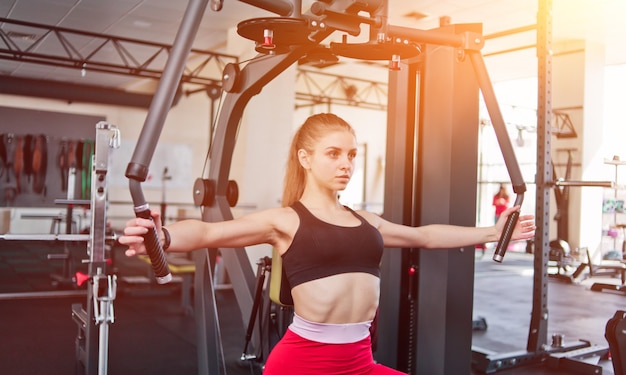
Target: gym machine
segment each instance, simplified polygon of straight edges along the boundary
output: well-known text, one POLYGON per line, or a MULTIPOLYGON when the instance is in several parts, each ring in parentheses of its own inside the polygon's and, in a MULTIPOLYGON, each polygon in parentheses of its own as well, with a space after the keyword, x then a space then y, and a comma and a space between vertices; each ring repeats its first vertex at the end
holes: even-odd
MULTIPOLYGON (((498 138, 504 153, 508 153, 507 164, 514 177, 514 190, 518 195, 515 203, 521 204, 525 188, 514 159, 501 115, 497 107, 483 61, 479 52, 484 42, 478 26, 450 27, 440 30, 420 31, 386 25, 387 1, 341 1, 315 1, 308 12, 301 14, 301 1, 246 1, 251 4, 281 16, 243 21, 238 26, 238 34, 256 42, 257 58, 251 59, 242 70, 237 64, 228 64, 224 69, 222 87, 226 94, 222 105, 210 151, 209 177, 198 179, 194 187, 194 202, 204 208, 203 221, 218 221, 232 219, 232 181, 228 180, 235 137, 244 108, 251 97, 259 93, 266 84, 295 62, 306 56, 323 53, 365 60, 386 60, 390 62, 390 79, 400 83, 399 72, 411 70, 415 63, 404 66, 403 62, 417 57, 425 46, 445 46, 446 56, 438 58, 450 65, 452 61, 464 61, 463 69, 474 68, 474 86, 464 92, 475 92, 474 112, 477 120, 478 91, 477 80, 489 102, 491 115, 499 118, 498 138), (320 43, 336 30, 354 36, 360 35, 362 24, 370 27, 369 43, 349 44, 346 37, 342 42, 323 47, 320 43)), ((244 249, 209 249, 196 253, 196 318, 198 337, 198 366, 201 373, 219 373, 220 335, 211 275, 213 253, 220 250, 225 267, 228 272, 243 316, 253 316, 255 282, 253 272, 244 249)), ((147 119, 138 147, 127 170, 127 175, 131 180, 131 190, 137 213, 149 211, 137 184, 145 179, 151 150, 158 139, 159 124, 155 128, 147 119), (147 146, 142 145, 141 139, 147 138, 147 146)), ((155 233, 151 233, 146 243, 153 243, 155 250, 150 250, 159 282, 167 282, 167 267, 155 233)), ((513 216, 497 249, 495 260, 501 262, 517 216, 513 216)), ((471 213, 464 220, 451 222, 471 224, 475 221, 472 208, 464 212, 471 213)), ((186 23, 197 22, 197 18, 186 17, 180 31, 193 28, 186 23)), ((384 352, 380 357, 383 363, 399 366, 396 358, 385 358, 384 352)), ((258 333, 251 336, 254 348, 261 348, 258 333)), ((407 138, 407 133, 398 133, 393 141, 407 138)), ((175 42, 175 46, 191 42, 187 39, 175 42)), ((213 1, 213 9, 220 8, 220 1, 213 1)), ((467 321, 471 339, 471 316, 467 321)), ((383 280, 398 269, 387 274, 384 268, 383 280)), ((266 352, 254 357, 262 361, 266 352)), ((400 104, 406 113, 406 99, 400 104)), ((465 183, 475 181, 475 173, 465 183)), ((469 369, 469 353, 464 368, 469 369)), ((397 332, 401 327, 397 326, 388 329, 397 332)), ((381 338, 390 334, 380 330, 381 338)), ((390 128, 398 125, 390 120, 390 128)), ((466 172, 459 175, 465 178, 469 176, 466 172)), ((460 159, 469 160, 464 153, 460 159)), ((462 95, 458 95, 458 101, 462 101, 462 95)), ((471 292, 463 294, 471 298, 471 292)), ((170 105, 161 105, 162 110, 170 105)), ((469 345, 462 350, 468 352, 469 345)))
MULTIPOLYGON (((480 52, 482 45, 481 26, 471 25, 445 25, 427 32, 388 26, 389 34, 400 33, 409 39, 426 42, 418 59, 408 60, 396 74, 390 74, 388 137, 386 162, 394 167, 386 169, 385 216, 392 221, 409 225, 424 225, 441 222, 469 226, 475 225, 475 200, 476 192, 478 128, 478 94, 480 90, 486 103, 516 196, 515 205, 521 205, 526 188, 480 52)), ((382 288, 377 359, 400 370, 415 373, 457 374, 470 372, 471 362, 470 346, 474 324, 472 317, 474 265, 474 249, 469 247, 436 252, 413 249, 384 252, 382 288)), ((502 262, 518 215, 509 218, 494 254, 494 261, 502 262)))

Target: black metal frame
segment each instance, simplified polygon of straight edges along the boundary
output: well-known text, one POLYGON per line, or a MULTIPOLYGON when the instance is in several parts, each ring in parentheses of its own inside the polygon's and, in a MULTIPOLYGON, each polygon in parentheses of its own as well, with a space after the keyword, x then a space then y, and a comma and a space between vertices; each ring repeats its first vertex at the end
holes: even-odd
MULTIPOLYGON (((419 40, 438 40, 436 45, 426 45, 419 59, 390 74, 390 108, 388 116, 387 157, 386 186, 384 216, 389 220, 409 225, 422 225, 442 222, 470 226, 475 224, 475 200, 466 198, 476 196, 478 125, 478 93, 479 85, 489 106, 498 105, 490 95, 488 78, 476 49, 463 47, 459 37, 463 35, 480 39, 480 25, 452 25, 429 32, 417 31, 419 40)), ((454 374, 470 372, 471 355, 467 348, 471 346, 473 293, 474 250, 469 248, 435 252, 418 249, 395 249, 384 253, 381 284, 382 290, 377 358, 380 362, 410 373, 429 373, 454 374)), ((390 32, 407 36, 414 32, 390 27, 390 32)), ((505 153, 512 149, 508 137, 500 142, 505 153)), ((503 120, 493 119, 495 126, 504 126, 503 120)), ((515 158, 507 160, 515 167, 515 158)))
MULTIPOLYGON (((209 169, 209 180, 214 182, 215 190, 214 204, 206 208, 202 216, 204 221, 230 220, 232 216, 226 195, 235 135, 245 106, 252 95, 258 94, 263 86, 315 46, 309 45, 299 45, 292 48, 285 54, 263 56, 251 61, 241 72, 229 71, 229 78, 237 82, 232 84, 236 89, 226 95, 217 127, 217 131, 211 151, 211 165, 209 169)), ((482 46, 481 34, 474 29, 459 29, 459 34, 437 30, 425 32, 388 26, 387 31, 391 37, 402 37, 414 41, 448 45, 453 52, 446 56, 449 61, 455 59, 457 51, 467 52, 468 62, 463 66, 473 66, 479 83, 494 116, 499 116, 499 110, 492 105, 497 106, 482 59, 478 51, 482 46)), ((235 293, 244 318, 250 315, 250 308, 253 304, 252 293, 254 283, 252 271, 244 249, 220 249, 226 267, 234 283, 235 293)), ((506 156, 507 166, 511 170, 516 193, 523 195, 525 188, 517 166, 508 135, 503 140, 502 135, 506 131, 501 131, 498 139, 506 156)), ((199 333, 199 348, 208 348, 207 342, 216 343, 209 338, 218 336, 215 331, 217 317, 206 314, 216 310, 209 308, 198 312, 197 319, 205 319, 204 328, 199 333)), ((211 286, 209 255, 207 251, 203 258, 198 261, 197 268, 208 272, 196 273, 196 287, 211 286)), ((209 363, 217 363, 216 352, 210 350, 200 355, 201 371, 207 369, 209 363)), ((210 306, 215 303, 213 294, 206 291, 196 294, 198 306, 210 306)), ((433 356, 428 355, 425 345, 421 345, 419 355, 422 362, 444 367, 443 362, 433 363, 433 356)), ((470 301, 464 306, 471 306, 471 289, 461 292, 462 296, 449 296, 450 291, 444 290, 449 295, 445 300, 454 300, 464 296, 470 301)), ((458 319, 459 323, 467 319, 469 336, 471 341, 471 311, 465 310, 466 319, 458 319)), ((443 350, 442 354, 455 356, 460 353, 447 346, 443 350)), ((452 174, 467 177, 467 164, 452 174)), ((461 194, 466 203, 471 202, 471 207, 463 211, 471 213, 475 210, 473 200, 467 201, 466 194, 461 194)), ((469 368, 471 355, 467 349, 469 343, 465 349, 465 366, 469 368)), ((464 224, 471 225, 475 220, 475 215, 467 215, 464 224)), ((464 262, 451 259, 449 267, 457 267, 464 262)), ((319 42, 326 37, 318 31, 314 35, 319 42)), ((504 126, 503 119, 494 119, 495 126, 504 126)), ((458 336, 453 340, 449 337, 442 339, 450 345, 458 336)), ((466 142, 457 140, 455 145, 466 146, 466 142)), ((464 265, 454 271, 474 268, 464 265)), ((476 121, 478 102, 477 98, 474 105, 476 121)), ((473 261, 473 257, 469 258, 468 251, 463 259, 473 261)), ((399 303, 390 303, 391 309, 395 309, 399 303)), ((449 323, 445 314, 441 324, 449 323)), ((398 134, 399 139, 406 139, 406 134, 398 134)), ((454 275, 458 272, 444 272, 445 275, 454 275)), ((406 95, 404 95, 402 105, 406 105, 406 95)), ((412 189, 404 194, 416 194, 412 189)), ((456 196, 457 203, 461 204, 462 199, 456 196)), ((445 335, 446 329, 436 331, 445 335)), ((448 256, 441 253, 434 257, 448 256)), ((381 12, 386 12, 385 7, 381 7, 381 12)), ((475 181, 475 172, 470 180, 475 181)), ((390 348, 384 344, 378 347, 390 348)), ((397 270, 388 274, 398 274, 397 270)), ((507 244, 509 239, 505 239, 503 243, 507 244)), ((445 356, 439 356, 441 362, 445 356)), ((414 155, 411 148, 409 155, 414 155)), ((458 182, 452 175, 453 182, 458 182)), ((466 119, 473 116, 462 116, 466 119)), ((473 76, 466 72, 465 76, 473 76)), ((459 98, 455 103, 463 101, 459 98)), ((390 167, 388 171, 395 169, 390 167)), ((447 367, 452 369, 449 363, 447 367)))
MULTIPOLYGON (((148 176, 149 166, 157 145, 167 115, 171 106, 184 69, 185 64, 208 2, 208 0, 190 0, 174 42, 171 53, 164 68, 163 76, 158 85, 135 149, 126 169, 125 175, 129 180, 129 188, 134 206, 135 215, 142 218, 151 219, 150 208, 144 196, 141 184, 148 176)), ((157 282, 164 283, 171 281, 172 277, 157 232, 153 230, 144 236, 148 254, 150 258, 157 282)))
POLYGON ((536 206, 535 218, 537 229, 535 238, 532 311, 526 350, 522 350, 508 353, 496 353, 473 347, 473 360, 476 368, 486 373, 491 373, 516 367, 534 364, 547 364, 554 368, 558 367, 586 374, 596 374, 602 371, 601 367, 578 360, 593 355, 603 355, 608 349, 604 346, 592 346, 587 340, 557 345, 553 342, 548 343, 548 265, 550 246, 549 230, 550 194, 553 183, 553 175, 551 151, 552 113, 551 100, 552 86, 552 47, 552 0, 539 0, 537 32, 538 79, 537 138, 536 206))
MULTIPOLYGON (((208 179, 215 182, 215 200, 213 205, 204 209, 202 218, 205 222, 228 220, 233 218, 230 205, 227 198, 228 180, 237 131, 243 111, 250 98, 258 93, 264 85, 268 83, 301 57, 311 47, 301 46, 286 54, 261 57, 250 62, 241 72, 241 90, 225 96, 213 141, 208 179)), ((200 373, 218 373, 219 353, 216 349, 217 341, 218 320, 214 309, 215 297, 213 292, 211 272, 216 248, 209 251, 201 251, 196 258, 195 287, 201 293, 195 293, 196 321, 199 325, 197 333, 199 369, 200 373)), ((236 249, 219 249, 226 269, 229 274, 242 315, 243 322, 250 315, 254 300, 255 276, 244 248, 236 249)), ((257 349, 261 345, 259 331, 255 330, 255 334, 251 337, 253 346, 257 349)))
MULTIPOLYGON (((453 75, 445 78, 456 90, 452 90, 452 104, 443 112, 445 116, 456 116, 452 108, 462 108, 463 94, 477 94, 477 83, 484 96, 517 197, 516 204, 521 204, 525 187, 480 52, 484 39, 476 26, 470 26, 424 31, 379 24, 381 19, 386 19, 387 5, 383 0, 366 5, 347 0, 339 0, 332 2, 317 2, 309 14, 302 15, 302 19, 320 21, 320 14, 328 16, 325 26, 312 29, 305 43, 288 46, 284 54, 261 55, 247 64, 241 71, 230 69, 225 80, 229 86, 218 121, 210 159, 209 178, 214 187, 214 197, 203 213, 203 221, 218 221, 232 219, 228 194, 230 166, 238 127, 245 107, 251 97, 259 93, 264 86, 288 67, 312 50, 332 32, 339 30, 352 34, 357 33, 361 23, 370 24, 370 40, 376 40, 379 32, 423 45, 442 45, 445 57, 438 60, 446 67, 437 69, 453 75), (353 6, 369 6, 371 18, 363 17, 353 6), (465 72, 471 63, 475 80, 465 72)), ((439 221, 470 225, 475 221, 474 200, 466 197, 475 195, 475 186, 456 190, 456 186, 465 186, 476 179, 476 173, 468 174, 467 157, 453 154, 456 148, 463 149, 463 154, 473 152, 464 138, 442 133, 431 127, 437 122, 436 107, 426 98, 438 92, 428 83, 432 77, 425 69, 421 76, 427 89, 417 101, 406 103, 406 95, 397 101, 401 121, 390 121, 390 126, 401 125, 411 136, 409 141, 406 133, 395 133, 390 142, 406 142, 401 149, 407 152, 389 160, 399 159, 405 184, 399 199, 389 199, 390 216, 398 215, 394 208, 407 202, 414 202, 410 209, 401 206, 399 222, 416 225, 439 221), (444 189, 445 209, 430 207, 426 199, 434 191, 424 181, 438 175, 432 171, 440 165, 427 163, 429 146, 425 141, 432 133, 446 143, 445 151, 434 154, 450 162, 438 189, 444 189), (418 132, 414 122, 418 113, 413 107, 418 106, 423 126, 418 132), (415 152, 420 156, 418 165, 412 161, 415 152), (459 207, 465 207, 463 216, 454 212, 459 207), (407 176, 414 176, 417 180, 415 185, 407 176)), ((394 280, 382 279, 383 288, 389 290, 388 286, 410 286, 402 275, 403 261, 421 267, 419 274, 425 275, 429 269, 439 268, 434 280, 444 283, 435 289, 441 301, 434 306, 442 315, 432 316, 432 300, 424 297, 431 296, 424 282, 417 281, 418 310, 415 319, 420 335, 415 330, 404 338, 399 338, 400 327, 381 328, 382 339, 390 342, 392 346, 378 345, 392 351, 401 345, 401 339, 417 340, 417 344, 407 356, 416 358, 421 371, 454 374, 466 371, 470 361, 467 342, 471 335, 471 291, 465 281, 473 274, 473 252, 460 249, 458 253, 444 252, 421 252, 416 249, 409 252, 398 252, 385 258, 382 271, 394 280), (456 313, 446 305, 458 300, 467 302, 456 313), (459 336, 449 325, 465 333, 459 336), (449 284, 463 287, 455 291, 449 284), (463 345, 457 345, 459 338, 463 338, 463 345)), ((196 253, 196 321, 198 325, 198 357, 200 373, 217 373, 219 369, 219 328, 211 272, 217 248, 196 253)), ((253 304, 254 277, 245 249, 220 249, 244 319, 250 315, 253 304)), ((397 314, 401 306, 400 287, 381 299, 381 316, 397 314)), ((477 99, 475 104, 466 107, 468 112, 460 111, 464 118, 445 119, 448 124, 463 123, 469 118, 477 117, 477 99)), ((536 349, 536 343, 546 340, 545 330, 540 321, 538 331, 531 331, 528 346, 536 349)), ((513 216, 508 222, 498 248, 505 250, 517 217, 513 216)), ((148 120, 144 126, 149 146, 156 143, 158 137, 148 120)), ((127 175, 141 176, 145 164, 128 165, 127 175)), ((416 87, 396 81, 412 98, 416 87)), ((150 147, 135 150, 135 155, 151 157, 150 147)), ((381 350, 382 361, 398 366, 399 358, 385 357, 381 350)), ((395 167, 388 163, 388 180, 393 177, 395 167)), ((260 345, 258 335, 252 335, 253 345, 260 345)), ((133 201, 143 197, 134 190, 133 201)), ((265 7, 266 3, 249 1, 254 5, 265 7)), ((501 261, 504 254, 502 250, 496 260, 501 261)))

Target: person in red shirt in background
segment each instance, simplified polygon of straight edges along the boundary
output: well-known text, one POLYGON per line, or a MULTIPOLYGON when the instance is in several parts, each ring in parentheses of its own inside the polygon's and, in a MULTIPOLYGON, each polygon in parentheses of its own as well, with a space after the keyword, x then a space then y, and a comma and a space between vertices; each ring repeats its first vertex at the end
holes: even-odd
MULTIPOLYGON (((500 184, 498 192, 493 196, 493 201, 492 205, 495 207, 495 211, 494 222, 497 222, 500 217, 505 210, 509 207, 510 198, 504 184, 500 184)), ((479 244, 474 247, 482 252, 481 257, 484 256, 487 248, 487 244, 479 244)))
POLYGON ((497 222, 502 213, 509 207, 510 198, 507 191, 505 186, 502 184, 500 184, 499 191, 494 195, 493 200, 493 205, 495 208, 495 212, 494 223, 497 222))

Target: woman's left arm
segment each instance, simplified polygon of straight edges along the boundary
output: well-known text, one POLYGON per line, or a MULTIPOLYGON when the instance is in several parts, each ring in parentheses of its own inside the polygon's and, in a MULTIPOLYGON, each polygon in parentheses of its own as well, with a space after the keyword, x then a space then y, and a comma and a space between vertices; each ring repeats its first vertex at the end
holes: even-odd
MULTIPOLYGON (((515 206, 504 211, 496 225, 488 227, 469 227, 440 224, 434 224, 418 227, 414 227, 392 223, 380 217, 370 213, 365 215, 373 226, 378 228, 383 238, 385 247, 392 247, 407 248, 411 247, 436 249, 437 248, 454 248, 498 241, 500 237, 508 216, 519 210, 519 206, 515 206)), ((510 240, 525 240, 533 238, 536 230, 533 215, 520 215, 510 240)))

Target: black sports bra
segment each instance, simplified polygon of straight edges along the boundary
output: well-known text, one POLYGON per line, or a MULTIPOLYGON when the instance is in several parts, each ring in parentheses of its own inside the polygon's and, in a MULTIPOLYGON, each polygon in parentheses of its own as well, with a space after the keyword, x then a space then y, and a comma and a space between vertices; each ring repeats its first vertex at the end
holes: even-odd
POLYGON ((346 207, 351 213, 361 221, 361 225, 354 227, 349 227, 333 225, 318 219, 303 205, 298 201, 291 206, 296 212, 300 219, 300 225, 289 248, 282 256, 284 269, 291 288, 305 282, 338 274, 354 272, 364 272, 380 277, 380 263, 384 246, 382 237, 379 231, 354 211, 346 207))

